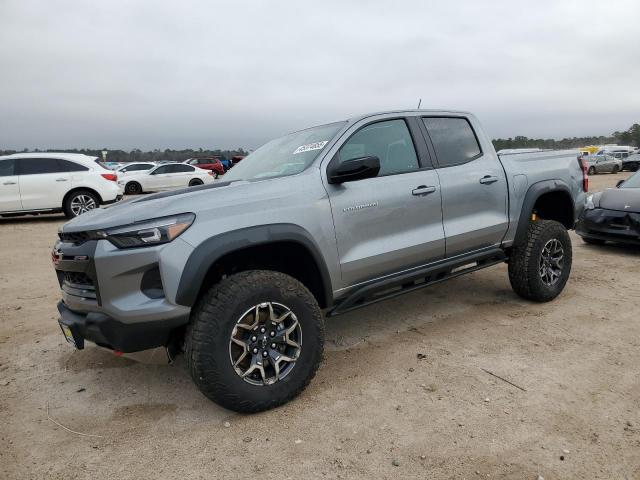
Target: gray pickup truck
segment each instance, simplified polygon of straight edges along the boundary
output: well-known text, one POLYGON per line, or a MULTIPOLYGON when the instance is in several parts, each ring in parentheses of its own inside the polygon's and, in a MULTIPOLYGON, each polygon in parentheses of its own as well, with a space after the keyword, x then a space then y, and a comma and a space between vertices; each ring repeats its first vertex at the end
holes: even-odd
POLYGON ((540 302, 552 300, 563 290, 571 270, 572 248, 568 234, 582 210, 588 185, 586 169, 573 150, 497 155, 475 116, 465 112, 419 110, 376 113, 302 130, 271 141, 255 151, 214 184, 141 197, 82 215, 62 226, 52 254, 62 293, 59 323, 67 340, 82 349, 86 340, 118 352, 136 352, 161 347, 172 356, 183 352, 193 380, 206 396, 230 410, 256 412, 280 405, 297 395, 312 380, 322 358, 325 318, 506 261, 512 289, 523 298, 540 302))

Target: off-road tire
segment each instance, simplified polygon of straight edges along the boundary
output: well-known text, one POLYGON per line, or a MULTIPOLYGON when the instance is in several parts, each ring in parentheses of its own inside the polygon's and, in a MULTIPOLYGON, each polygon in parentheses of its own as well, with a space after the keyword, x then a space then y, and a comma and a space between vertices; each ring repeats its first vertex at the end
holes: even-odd
POLYGON ((185 356, 187 367, 195 383, 204 395, 225 408, 244 413, 251 413, 271 409, 287 402, 297 396, 309 383, 315 375, 322 358, 324 339, 324 323, 321 311, 315 298, 303 284, 288 275, 279 272, 263 270, 252 270, 238 273, 225 278, 205 292, 194 307, 185 336, 185 356), (229 342, 236 323, 247 310, 264 302, 277 302, 290 308, 297 318, 302 330, 302 341, 300 354, 291 372, 285 377, 270 385, 252 385, 240 377, 233 368, 229 353, 229 342))
POLYGON ((132 181, 125 184, 125 193, 129 195, 133 195, 142 194, 143 192, 141 185, 138 182, 132 181))
POLYGON ((558 296, 563 290, 570 275, 572 260, 572 251, 571 240, 565 227, 558 222, 550 220, 538 220, 530 222, 524 239, 512 249, 508 264, 509 279, 513 290, 520 296, 528 300, 539 302, 547 302, 558 296), (546 243, 553 239, 559 240, 564 251, 564 260, 561 274, 555 284, 549 285, 543 282, 539 269, 539 264, 543 249, 546 243))
POLYGON ((603 245, 605 244, 605 240, 592 238, 582 237, 582 239, 585 243, 593 245, 603 245))
POLYGON ((70 219, 74 218, 79 215, 73 211, 73 203, 75 199, 82 196, 90 198, 94 204, 94 208, 100 208, 100 201, 97 195, 87 190, 78 190, 74 191, 66 196, 63 203, 63 212, 66 217, 70 219))

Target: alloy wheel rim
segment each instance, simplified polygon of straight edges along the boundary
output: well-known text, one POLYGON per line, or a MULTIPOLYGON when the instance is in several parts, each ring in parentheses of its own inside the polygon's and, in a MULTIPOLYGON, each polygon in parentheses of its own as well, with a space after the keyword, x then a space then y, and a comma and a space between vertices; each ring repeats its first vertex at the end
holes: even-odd
POLYGON ((96 202, 91 196, 82 194, 84 195, 78 195, 73 198, 71 202, 71 210, 75 217, 76 216, 85 213, 96 208, 96 202))
POLYGON ((545 244, 542 250, 539 262, 539 272, 542 282, 548 286, 553 286, 558 282, 562 274, 564 263, 564 251, 562 243, 557 239, 550 239, 545 244))
POLYGON ((300 354, 302 346, 302 332, 300 324, 295 314, 285 305, 274 302, 265 302, 254 306, 241 315, 233 328, 229 344, 229 355, 231 363, 236 373, 246 382, 250 384, 260 386, 273 384, 281 380, 291 373, 300 354))

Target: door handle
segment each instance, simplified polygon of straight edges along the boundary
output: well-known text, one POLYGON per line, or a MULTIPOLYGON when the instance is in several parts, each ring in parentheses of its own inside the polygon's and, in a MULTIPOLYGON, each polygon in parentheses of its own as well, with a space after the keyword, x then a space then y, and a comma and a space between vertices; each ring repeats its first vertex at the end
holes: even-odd
POLYGON ((483 184, 491 184, 496 182, 500 179, 496 176, 486 175, 480 179, 480 183, 483 184))
POLYGON ((58 182, 65 182, 69 180, 67 179, 63 178, 59 178, 55 180, 58 182))
POLYGON ((412 190, 412 195, 417 196, 423 196, 432 193, 436 191, 436 187, 434 186, 428 186, 422 185, 412 190))
POLYGON ((17 183, 12 181, 6 181, 8 182, 4 182, 3 185, 14 185, 17 183))

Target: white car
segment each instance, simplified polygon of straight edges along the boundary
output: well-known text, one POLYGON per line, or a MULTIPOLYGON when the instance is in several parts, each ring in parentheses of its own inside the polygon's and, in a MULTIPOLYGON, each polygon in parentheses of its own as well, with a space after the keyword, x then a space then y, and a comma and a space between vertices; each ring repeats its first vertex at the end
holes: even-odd
POLYGON ((101 165, 98 158, 80 154, 54 153, 20 153, 0 157, 0 216, 8 216, 30 214, 64 212, 67 217, 72 218, 105 204, 116 202, 122 198, 122 191, 117 183, 117 174, 101 165))
POLYGON ((145 192, 155 192, 212 183, 214 182, 214 177, 212 172, 189 165, 180 163, 167 163, 155 167, 147 171, 132 172, 126 175, 118 181, 121 188, 123 188, 126 194, 139 194, 145 192))

